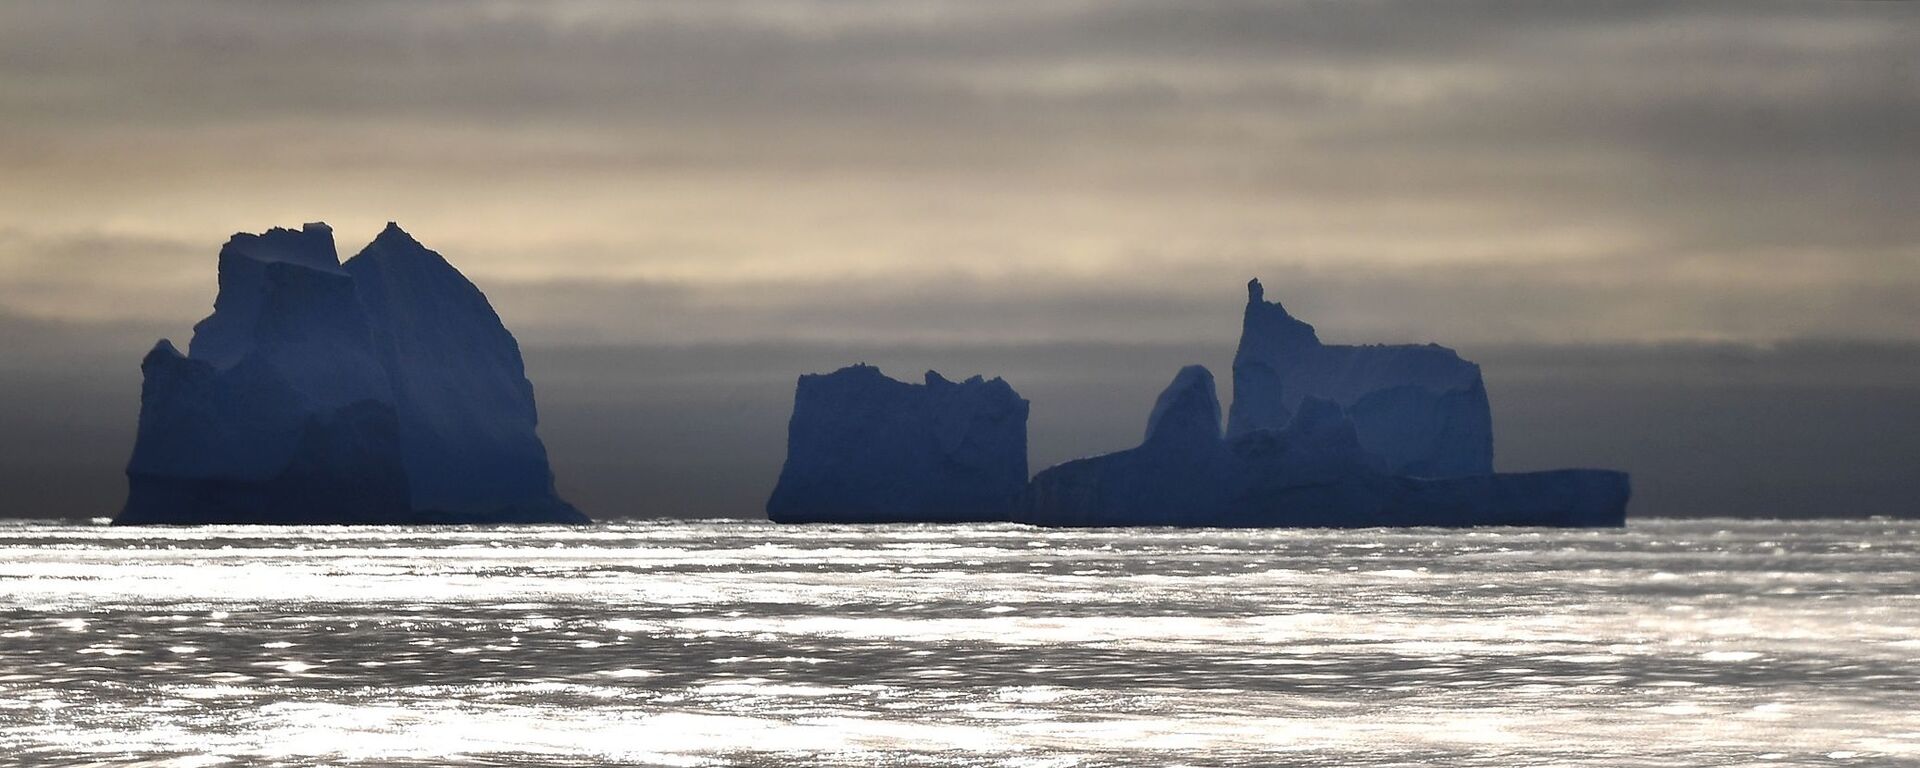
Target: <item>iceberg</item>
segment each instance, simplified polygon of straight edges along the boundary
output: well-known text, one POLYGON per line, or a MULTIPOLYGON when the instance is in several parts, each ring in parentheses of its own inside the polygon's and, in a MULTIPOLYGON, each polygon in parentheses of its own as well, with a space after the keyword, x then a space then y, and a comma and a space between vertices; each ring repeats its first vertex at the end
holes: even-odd
POLYGON ((766 511, 775 522, 951 522, 1004 520, 1055 527, 1157 526, 1263 527, 1494 526, 1601 527, 1623 525, 1632 488, 1627 473, 1593 468, 1495 474, 1490 407, 1479 367, 1441 345, 1345 346, 1322 344, 1313 328, 1266 298, 1259 280, 1250 281, 1241 340, 1234 362, 1235 396, 1224 427, 1214 374, 1201 365, 1184 366, 1156 399, 1137 447, 1048 467, 1022 486, 1028 405, 1001 380, 953 383, 930 371, 923 386, 900 383, 865 365, 800 378, 790 427, 787 460, 766 511))
POLYGON ((1426 478, 1401 475, 1366 446, 1354 419, 1335 401, 1307 396, 1290 406, 1291 417, 1281 429, 1253 429, 1223 439, 1213 377, 1203 366, 1183 368, 1157 400, 1144 441, 1136 448, 1068 462, 1043 470, 1033 478, 1015 510, 1014 521, 1057 527, 1153 526, 1267 527, 1485 526, 1494 525, 1583 527, 1623 525, 1630 488, 1627 474, 1599 469, 1426 478))
POLYGON ((584 517, 558 497, 546 450, 536 431, 538 420, 532 384, 527 378, 519 346, 482 293, 439 254, 428 249, 391 222, 373 242, 345 264, 370 323, 374 350, 387 375, 399 421, 401 447, 414 508, 488 520, 526 522, 586 522, 584 517))
POLYGON ((582 523, 588 519, 558 497, 543 446, 536 435, 533 397, 516 344, 482 294, 450 265, 392 224, 367 249, 344 265, 339 262, 331 227, 318 223, 233 236, 219 254, 219 291, 212 314, 196 326, 186 355, 164 339, 145 357, 138 433, 128 467, 129 495, 115 524, 257 523, 262 524, 582 523))
POLYGON ((930 370, 919 385, 887 378, 877 367, 860 364, 825 374, 805 374, 798 379, 784 466, 765 510, 771 520, 784 523, 976 522, 1008 520, 1028 478, 1026 429, 1030 404, 1002 379, 975 376, 957 384, 930 370))
POLYGON ((1356 346, 1323 344, 1312 325, 1292 317, 1280 303, 1266 301, 1260 280, 1250 280, 1241 337, 1233 363, 1234 398, 1227 425, 1228 437, 1284 428, 1306 398, 1329 400, 1348 413, 1362 447, 1381 458, 1392 474, 1428 477, 1481 475, 1493 472, 1493 442, 1491 410, 1479 367, 1448 348, 1434 344, 1356 346))

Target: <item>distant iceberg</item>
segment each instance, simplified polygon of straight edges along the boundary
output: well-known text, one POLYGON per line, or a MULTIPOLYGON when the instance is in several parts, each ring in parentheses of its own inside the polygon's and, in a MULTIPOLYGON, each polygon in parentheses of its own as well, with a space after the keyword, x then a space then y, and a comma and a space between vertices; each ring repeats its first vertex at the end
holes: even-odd
POLYGON ((587 518, 557 496, 544 447, 537 436, 534 400, 517 344, 479 290, 443 259, 391 223, 372 244, 344 265, 339 262, 331 228, 319 223, 234 236, 219 253, 219 291, 213 314, 198 324, 186 355, 164 339, 144 359, 139 431, 128 468, 129 496, 116 524, 274 523, 284 524, 585 523, 587 518))
POLYGON ((1026 430, 1029 406, 1005 381, 975 376, 957 384, 929 370, 921 385, 895 381, 871 366, 855 365, 829 373, 800 376, 789 430, 787 458, 766 509, 775 522, 963 522, 1008 520, 1028 478, 1026 430))
POLYGON ((895 382, 864 365, 800 379, 785 465, 767 512, 777 522, 863 522, 1009 520, 1048 526, 1372 527, 1377 526, 1620 526, 1631 494, 1629 476, 1618 471, 1574 469, 1526 473, 1494 473, 1491 411, 1479 367, 1439 345, 1343 346, 1321 344, 1313 327, 1293 317, 1252 280, 1234 366, 1235 396, 1224 431, 1214 376, 1202 365, 1182 368, 1153 404, 1142 443, 1134 448, 1048 467, 1023 485, 1027 404, 1000 380, 955 385, 929 372, 924 388, 895 382))
POLYGON ((1349 415, 1362 448, 1383 460, 1386 471, 1400 476, 1444 477, 1493 473, 1493 440, 1491 410, 1479 367, 1438 344, 1349 346, 1322 344, 1312 326, 1291 316, 1279 302, 1266 302, 1261 282, 1250 280, 1241 338, 1233 363, 1234 398, 1227 426, 1228 437, 1284 428, 1305 399, 1316 398, 1331 401, 1349 415))
POLYGON ((1045 526, 1371 527, 1382 526, 1622 526, 1630 490, 1625 473, 1588 469, 1421 479, 1393 474, 1384 460, 1364 446, 1353 421, 1336 402, 1310 397, 1298 401, 1287 424, 1279 430, 1255 429, 1222 439, 1213 376, 1201 366, 1182 369, 1155 404, 1145 440, 1137 448, 1064 463, 1042 471, 1030 482, 1013 520, 1045 526))

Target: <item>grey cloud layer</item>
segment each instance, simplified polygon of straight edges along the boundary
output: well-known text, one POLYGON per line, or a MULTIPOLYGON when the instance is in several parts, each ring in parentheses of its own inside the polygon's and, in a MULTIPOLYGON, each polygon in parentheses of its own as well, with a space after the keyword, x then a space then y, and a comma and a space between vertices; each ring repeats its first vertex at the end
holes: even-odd
POLYGON ((516 326, 537 334, 655 342, 767 337, 944 339, 973 328, 999 339, 1218 338, 1218 302, 1254 273, 1289 283, 1323 322, 1353 334, 1426 332, 1484 341, 1920 336, 1920 45, 1920 6, 1898 3, 1268 3, 1232 2, 116 3, 0 4, 0 310, 41 318, 186 323, 204 311, 211 255, 226 232, 328 217, 349 250, 387 218, 399 218, 494 291, 516 326))

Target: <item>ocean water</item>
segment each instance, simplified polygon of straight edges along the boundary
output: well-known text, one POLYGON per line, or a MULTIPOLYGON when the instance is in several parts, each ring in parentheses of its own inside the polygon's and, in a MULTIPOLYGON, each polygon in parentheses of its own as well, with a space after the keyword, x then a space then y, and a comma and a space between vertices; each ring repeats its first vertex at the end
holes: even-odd
POLYGON ((13 764, 338 765, 1568 766, 1920 765, 1920 521, 1753 522, 1636 520, 1627 530, 1124 530, 1056 531, 1006 525, 793 527, 738 521, 612 523, 583 529, 130 529, 51 523, 0 524, 0 761, 13 764))

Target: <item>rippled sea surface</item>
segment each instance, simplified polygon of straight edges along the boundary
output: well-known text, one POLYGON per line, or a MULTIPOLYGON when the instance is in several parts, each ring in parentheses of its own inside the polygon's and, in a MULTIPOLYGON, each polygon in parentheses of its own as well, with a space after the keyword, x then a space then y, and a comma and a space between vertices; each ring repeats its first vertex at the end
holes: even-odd
POLYGON ((184 765, 964 765, 1639 766, 1920 764, 1920 521, 1752 522, 1638 521, 1624 531, 1045 530, 1013 526, 786 527, 739 521, 615 523, 580 529, 116 528, 46 523, 0 524, 0 760, 30 765, 101 762, 184 765))

